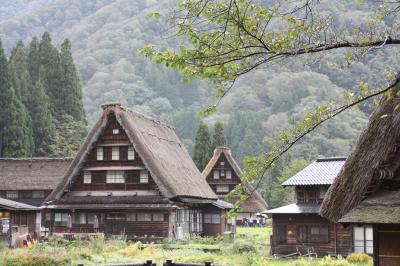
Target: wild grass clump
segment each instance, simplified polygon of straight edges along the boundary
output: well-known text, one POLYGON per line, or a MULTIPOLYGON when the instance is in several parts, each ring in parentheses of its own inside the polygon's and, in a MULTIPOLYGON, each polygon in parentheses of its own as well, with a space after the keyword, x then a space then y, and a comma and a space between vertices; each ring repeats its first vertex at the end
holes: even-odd
POLYGON ((131 244, 125 248, 118 251, 118 253, 124 256, 130 257, 134 257, 137 256, 141 249, 140 248, 141 243, 140 242, 136 242, 136 243, 131 244))
POLYGON ((70 241, 63 238, 58 237, 54 236, 51 236, 48 241, 48 245, 54 247, 67 247, 73 244, 74 242, 75 241, 70 241))
POLYGON ((352 253, 348 255, 346 259, 350 262, 353 263, 372 263, 373 259, 372 257, 366 254, 362 253, 352 253))
POLYGON ((339 256, 338 258, 332 258, 331 256, 327 256, 321 259, 304 258, 297 260, 296 260, 289 264, 291 266, 349 266, 353 265, 346 260, 339 256))
POLYGON ((94 253, 98 254, 102 252, 104 248, 104 238, 101 234, 94 236, 95 237, 90 237, 89 241, 91 250, 93 250, 94 253))
POLYGON ((9 254, 3 258, 0 262, 0 266, 33 266, 31 265, 40 266, 49 266, 70 265, 71 261, 66 254, 57 254, 57 256, 45 253, 39 253, 25 252, 22 253, 9 254))

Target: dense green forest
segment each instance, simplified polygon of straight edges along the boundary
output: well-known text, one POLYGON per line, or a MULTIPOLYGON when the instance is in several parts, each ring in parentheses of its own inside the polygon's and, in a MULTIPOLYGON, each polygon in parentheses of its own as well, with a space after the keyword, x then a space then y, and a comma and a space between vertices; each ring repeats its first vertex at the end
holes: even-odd
MULTIPOLYGON (((166 0, 142 0, 138 1, 120 0, 58 0, 52 1, 40 0, 26 1, 22 0, 12 1, 1 0, 0 34, 6 54, 10 56, 18 41, 29 42, 33 36, 40 36, 46 31, 50 32, 55 46, 61 46, 66 37, 72 42, 72 52, 83 87, 83 103, 89 124, 93 123, 99 111, 99 104, 109 100, 116 100, 139 111, 157 116, 173 125, 189 150, 193 154, 195 136, 200 123, 194 118, 197 111, 212 101, 209 90, 212 85, 203 80, 196 80, 188 84, 184 83, 176 72, 152 63, 137 55, 137 49, 148 43, 156 44, 160 47, 178 47, 183 40, 170 37, 163 21, 149 20, 146 15, 154 11, 165 13, 174 9, 174 4, 166 0)), ((205 124, 212 133, 215 121, 221 121, 224 127, 227 143, 231 148, 236 159, 241 162, 246 155, 255 155, 267 146, 262 142, 273 137, 276 130, 291 126, 305 111, 328 99, 340 99, 346 89, 356 88, 361 81, 373 81, 377 74, 390 65, 399 66, 400 55, 379 50, 373 60, 360 61, 349 66, 340 66, 334 71, 330 66, 337 63, 338 55, 334 52, 328 54, 324 59, 314 63, 298 61, 285 64, 277 64, 267 69, 257 69, 241 79, 219 105, 217 114, 205 119, 205 124)), ((334 119, 302 140, 265 180, 272 186, 265 186, 263 192, 272 207, 279 199, 272 199, 270 187, 279 187, 279 182, 286 178, 309 162, 320 156, 342 156, 347 154, 358 135, 366 123, 370 109, 365 108, 361 110, 354 109, 334 119)), ((369 6, 375 3, 367 1, 360 5, 352 1, 339 0, 333 2, 324 0, 322 11, 334 17, 341 17, 339 27, 351 29, 353 20, 367 21, 371 14, 369 6)))
POLYGON ((13 48, 8 59, 0 42, 0 153, 1 157, 61 156, 73 156, 86 132, 86 119, 82 102, 82 91, 78 75, 73 60, 71 52, 71 45, 68 39, 64 40, 60 49, 55 48, 52 44, 50 35, 45 31, 40 41, 34 36, 31 41, 26 47, 20 40, 13 48))

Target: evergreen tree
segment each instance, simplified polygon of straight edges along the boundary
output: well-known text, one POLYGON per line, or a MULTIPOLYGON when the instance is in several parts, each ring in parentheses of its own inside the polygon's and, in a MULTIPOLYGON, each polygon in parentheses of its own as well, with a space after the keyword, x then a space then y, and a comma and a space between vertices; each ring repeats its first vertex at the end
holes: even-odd
POLYGON ((213 149, 220 146, 226 146, 227 144, 226 138, 224 130, 224 127, 222 122, 216 122, 214 125, 213 144, 213 149))
POLYGON ((59 106, 60 110, 62 110, 64 114, 72 116, 76 121, 81 121, 86 122, 85 115, 82 102, 82 89, 80 83, 78 74, 72 57, 71 50, 71 44, 69 40, 65 39, 61 46, 60 65, 61 63, 61 76, 60 87, 59 106))
POLYGON ((1 107, 0 116, 0 157, 16 157, 31 156, 33 150, 32 125, 31 120, 25 107, 22 102, 18 99, 12 86, 11 77, 7 60, 0 41, 0 109, 1 107))
POLYGON ((42 36, 42 38, 39 44, 39 48, 38 53, 40 66, 36 66, 42 68, 44 75, 42 79, 42 82, 45 88, 47 96, 49 96, 52 114, 54 118, 59 119, 63 113, 62 108, 63 108, 60 104, 63 100, 62 90, 60 85, 61 79, 62 81, 61 73, 60 56, 58 50, 53 46, 51 42, 51 38, 48 32, 45 32, 42 36))
POLYGON ((55 146, 54 155, 57 156, 74 156, 80 145, 82 140, 86 134, 86 123, 82 121, 76 121, 72 116, 68 115, 63 115, 57 122, 57 126, 55 142, 55 146))
POLYGON ((33 37, 28 48, 27 57, 27 64, 28 72, 29 72, 32 83, 35 84, 39 77, 40 60, 39 55, 39 42, 37 38, 38 37, 33 37))
POLYGON ((212 145, 210 136, 207 125, 203 122, 201 122, 199 126, 199 128, 196 134, 194 147, 193 152, 193 160, 196 165, 200 171, 202 171, 212 156, 212 145))
POLYGON ((54 154, 54 149, 56 133, 56 129, 50 109, 49 97, 46 95, 44 85, 39 77, 32 91, 31 106, 31 113, 33 124, 33 132, 35 147, 34 156, 48 156, 54 154))
POLYGON ((30 85, 32 84, 29 73, 28 68, 26 51, 23 43, 20 40, 12 50, 9 62, 10 72, 12 85, 18 98, 23 102, 26 107, 30 98, 30 85))

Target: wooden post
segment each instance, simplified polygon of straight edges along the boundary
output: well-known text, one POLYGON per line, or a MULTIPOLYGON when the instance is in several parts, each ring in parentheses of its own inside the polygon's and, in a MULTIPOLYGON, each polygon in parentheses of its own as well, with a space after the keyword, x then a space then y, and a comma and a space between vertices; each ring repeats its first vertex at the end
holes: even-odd
POLYGON ((167 266, 173 266, 172 261, 173 260, 166 260, 166 262, 162 265, 167 266))

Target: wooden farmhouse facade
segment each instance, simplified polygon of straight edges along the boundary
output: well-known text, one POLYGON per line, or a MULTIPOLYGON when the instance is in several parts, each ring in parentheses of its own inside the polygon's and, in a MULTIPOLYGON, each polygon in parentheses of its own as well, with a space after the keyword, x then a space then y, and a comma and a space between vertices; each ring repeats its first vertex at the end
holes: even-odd
POLYGON ((345 158, 327 158, 325 159, 319 159, 311 164, 283 183, 282 185, 286 187, 293 187, 295 195, 295 203, 267 211, 268 214, 272 216, 273 228, 273 233, 271 239, 271 250, 272 254, 283 254, 285 255, 299 252, 303 254, 311 253, 315 253, 320 256, 331 255, 346 255, 352 252, 365 253, 373 254, 372 239, 372 227, 361 224, 350 226, 345 226, 341 224, 332 222, 329 220, 320 216, 319 212, 321 204, 329 187, 334 181, 337 175, 345 162, 345 158))
MULTIPOLYGON (((242 173, 240 168, 232 156, 231 150, 227 147, 217 147, 214 151, 213 156, 203 171, 202 174, 210 186, 220 199, 224 200, 227 194, 233 190, 237 185, 242 183, 240 177, 242 173)), ((267 210, 267 205, 265 201, 259 193, 256 190, 247 200, 240 205, 240 209, 237 213, 236 220, 236 225, 242 225, 245 219, 255 224, 257 219, 256 214, 267 210)), ((238 199, 232 196, 231 202, 237 201, 238 199)), ((251 190, 253 189, 247 184, 248 189, 251 190)))
MULTIPOLYGON (((321 208, 321 215, 329 219, 347 225, 367 224, 373 227, 373 235, 374 265, 391 266, 400 265, 400 144, 400 112, 398 108, 399 100, 398 96, 387 99, 383 98, 380 104, 371 116, 368 125, 360 136, 351 153, 335 181, 329 190, 321 208)), ((397 95, 399 88, 393 90, 393 95, 397 95)))
POLYGON ((72 236, 78 234, 103 233, 107 236, 124 235, 127 239, 147 241, 154 241, 165 238, 178 238, 191 235, 218 235, 227 230, 227 224, 222 216, 232 205, 219 199, 202 177, 185 148, 171 127, 157 120, 123 107, 117 103, 102 105, 103 111, 100 118, 90 132, 59 184, 45 200, 42 223, 50 227, 50 232, 54 235, 72 236))

